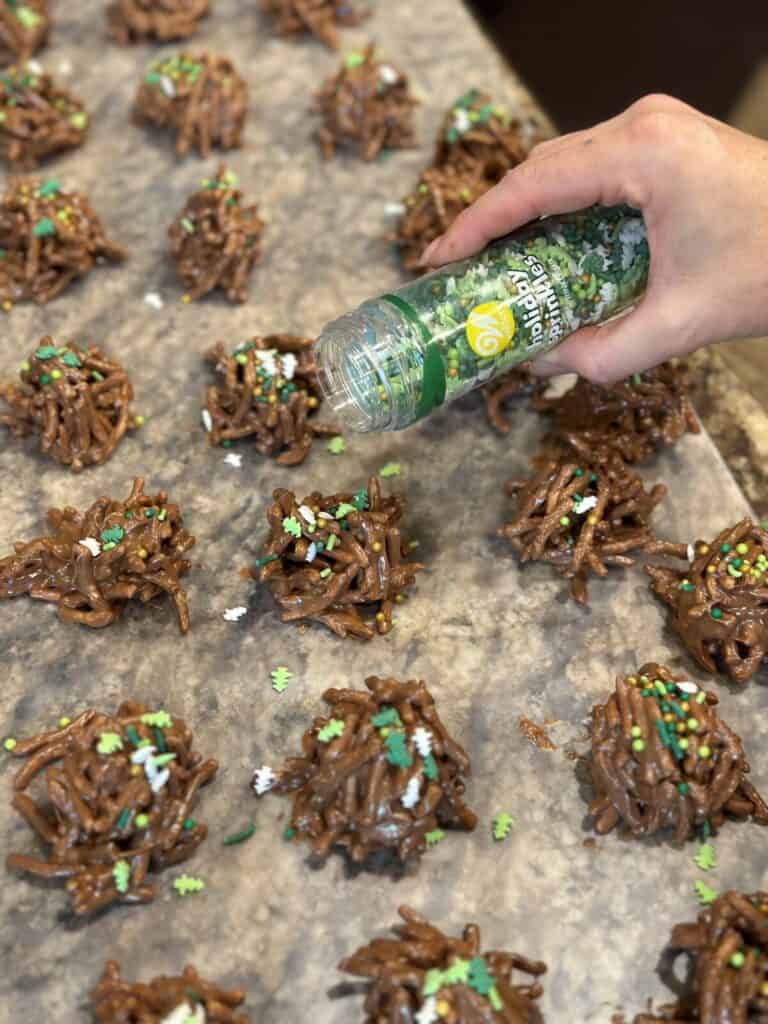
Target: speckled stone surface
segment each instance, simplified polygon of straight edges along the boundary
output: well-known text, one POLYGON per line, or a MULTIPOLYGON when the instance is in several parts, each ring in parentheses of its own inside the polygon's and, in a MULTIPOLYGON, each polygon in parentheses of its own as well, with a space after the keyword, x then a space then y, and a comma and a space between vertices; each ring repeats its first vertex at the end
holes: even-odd
MULTIPOLYGON (((306 110, 312 89, 338 60, 312 41, 294 45, 274 38, 256 14, 235 16, 240 0, 217 0, 198 42, 234 56, 252 89, 246 148, 228 157, 247 194, 259 199, 268 224, 265 262, 254 273, 250 303, 241 309, 216 299, 185 307, 165 256, 165 228, 199 179, 212 173, 217 161, 176 163, 168 140, 129 123, 128 106, 150 48, 120 49, 104 43, 100 6, 82 1, 60 6, 46 65, 55 71, 68 60, 95 118, 87 148, 51 166, 60 182, 85 189, 115 237, 133 251, 126 266, 97 272, 46 309, 15 308, 0 332, 0 365, 9 373, 43 334, 92 339, 122 357, 132 372, 146 425, 107 465, 75 477, 2 434, 0 438, 0 552, 41 530, 48 505, 87 505, 103 492, 124 496, 134 475, 146 474, 148 490, 169 489, 198 540, 188 584, 193 624, 188 638, 179 636, 170 605, 131 609, 117 626, 95 633, 59 623, 51 607, 22 599, 0 605, 1 733, 26 736, 90 705, 112 708, 131 695, 182 716, 195 728, 197 747, 223 765, 195 811, 212 835, 183 870, 205 878, 207 891, 181 900, 170 886, 179 869, 158 878, 160 897, 149 907, 118 907, 86 924, 70 917, 62 888, 9 874, 0 890, 0 1005, 9 1020, 86 1022, 85 996, 108 956, 119 958, 129 979, 196 965, 214 980, 246 987, 251 1021, 272 1024, 303 1020, 352 1024, 361 1019, 360 997, 336 998, 337 961, 395 921, 397 904, 409 903, 452 930, 473 919, 481 925, 487 947, 519 950, 550 963, 543 1006, 548 1022, 606 1022, 618 1006, 630 1013, 666 992, 653 970, 672 923, 694 915, 692 846, 680 852, 656 843, 629 843, 612 836, 584 848, 584 797, 570 753, 584 751, 584 718, 611 687, 613 675, 655 658, 703 679, 670 634, 639 570, 593 583, 589 611, 566 601, 564 585, 543 566, 520 571, 510 551, 493 533, 507 511, 501 483, 522 472, 545 427, 521 408, 508 440, 491 434, 476 396, 403 435, 347 439, 347 454, 334 458, 320 445, 297 471, 278 468, 243 446, 240 470, 206 445, 198 411, 206 377, 199 355, 215 339, 234 344, 261 330, 316 331, 328 317, 398 281, 399 273, 383 237, 385 203, 406 193, 427 155, 444 107, 469 85, 486 86, 515 105, 529 102, 454 0, 391 0, 364 32, 344 33, 347 47, 370 35, 410 73, 424 102, 417 115, 421 147, 369 166, 350 158, 323 165, 314 149, 306 110), (391 872, 350 874, 336 855, 319 871, 307 865, 305 849, 281 839, 289 803, 270 796, 258 802, 248 787, 252 769, 294 753, 326 686, 360 685, 370 672, 425 678, 439 701, 443 718, 474 759, 469 801, 482 820, 475 835, 452 834, 400 878, 391 872), (386 461, 400 461, 403 475, 390 483, 408 494, 406 525, 427 565, 391 636, 364 645, 281 624, 266 595, 240 575, 259 549, 265 507, 274 486, 354 488, 386 461), (516 727, 520 714, 552 725, 555 753, 531 747, 516 727), (493 844, 489 820, 501 810, 513 814, 517 825, 506 842, 493 844), (223 849, 221 839, 252 820, 258 832, 246 845, 223 849), (269 670, 286 664, 295 677, 281 697, 270 690, 269 670), (243 604, 249 611, 237 624, 223 621, 224 609, 243 604), (166 306, 157 311, 142 301, 146 292, 160 292, 166 306)), ((648 474, 669 481, 670 497, 658 514, 658 532, 679 541, 710 533, 747 512, 746 502, 706 436, 686 438, 648 474)), ((721 867, 706 880, 715 888, 763 885, 767 833, 745 824, 726 828, 715 844, 721 867)), ((768 690, 755 682, 739 694, 721 686, 724 716, 744 737, 757 783, 768 789, 768 690)), ((12 765, 5 762, 0 815, 2 851, 36 849, 29 831, 9 809, 12 765)))

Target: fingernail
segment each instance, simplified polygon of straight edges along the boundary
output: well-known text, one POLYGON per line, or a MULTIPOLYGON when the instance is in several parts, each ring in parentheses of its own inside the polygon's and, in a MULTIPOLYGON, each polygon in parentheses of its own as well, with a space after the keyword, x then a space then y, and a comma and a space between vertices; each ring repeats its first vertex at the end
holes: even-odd
POLYGON ((424 266, 429 265, 431 258, 435 253, 437 251, 442 240, 442 235, 429 244, 422 254, 419 263, 424 266))
POLYGON ((530 364, 530 370, 534 375, 541 376, 551 376, 564 373, 572 372, 570 367, 554 355, 549 354, 545 354, 533 360, 530 364))

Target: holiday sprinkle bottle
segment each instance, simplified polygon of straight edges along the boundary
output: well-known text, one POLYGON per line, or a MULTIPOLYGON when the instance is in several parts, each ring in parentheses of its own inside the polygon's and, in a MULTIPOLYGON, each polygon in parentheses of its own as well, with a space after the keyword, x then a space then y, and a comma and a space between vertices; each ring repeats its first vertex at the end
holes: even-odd
POLYGON ((628 206, 594 207, 569 215, 545 218, 498 240, 472 258, 445 266, 389 294, 368 301, 325 327, 315 345, 315 355, 325 396, 342 426, 360 432, 403 429, 433 410, 525 361, 551 349, 580 327, 601 323, 632 305, 645 289, 650 259, 642 214, 628 206))

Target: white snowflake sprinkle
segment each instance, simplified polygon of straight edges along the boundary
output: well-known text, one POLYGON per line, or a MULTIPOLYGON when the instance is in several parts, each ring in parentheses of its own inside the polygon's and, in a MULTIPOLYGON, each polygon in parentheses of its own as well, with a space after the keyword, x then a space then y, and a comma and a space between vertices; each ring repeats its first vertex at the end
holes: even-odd
POLYGON ((292 353, 284 353, 281 358, 281 362, 282 376, 289 381, 293 379, 298 363, 296 356, 292 353))
POLYGON ((693 694, 697 693, 699 689, 698 685, 690 681, 682 681, 675 684, 680 691, 689 694, 693 694))
POLYGON ((598 500, 596 496, 588 496, 583 498, 574 505, 574 512, 579 515, 585 514, 587 512, 596 507, 598 500))
POLYGON ((412 809, 418 802, 420 794, 420 776, 416 775, 410 779, 404 792, 401 798, 402 805, 407 809, 412 809))
POLYGON ((277 375, 278 369, 276 361, 277 350, 272 350, 258 351, 254 351, 254 356, 269 376, 277 375))
POLYGON ((262 795, 269 791, 273 786, 276 779, 275 774, 272 768, 268 766, 263 766, 256 771, 253 779, 252 786, 258 796, 262 795))
POLYGON ((39 75, 43 73, 43 67, 36 59, 31 59, 26 62, 26 67, 28 71, 35 75, 39 75))
POLYGON ((463 108, 457 108, 454 113, 453 126, 456 131, 460 134, 466 133, 471 127, 471 121, 468 112, 463 108))
POLYGON ((151 764, 151 759, 155 753, 156 749, 156 746, 147 745, 136 750, 131 755, 131 762, 138 765, 145 764, 149 761, 151 764))
POLYGON ((311 508, 305 505, 298 506, 299 513, 306 522, 313 526, 316 524, 316 520, 315 515, 311 508))
POLYGON ((244 606, 237 606, 235 607, 225 609, 223 616, 224 620, 230 622, 236 622, 247 613, 247 608, 244 606))
POLYGON ((160 88, 167 97, 172 98, 176 96, 176 89, 173 80, 167 76, 162 76, 160 80, 160 88))
POLYGON ((692 563, 695 559, 695 550, 693 544, 688 544, 687 549, 687 555, 688 561, 692 563))
POLYGON ((211 432, 213 425, 212 417, 209 411, 204 408, 201 412, 201 416, 202 422, 204 427, 207 432, 211 432))
POLYGON ((243 455, 239 453, 229 452, 224 459, 224 463, 238 469, 242 468, 242 463, 243 455))
POLYGON ((158 772, 153 765, 153 773, 150 775, 149 765, 153 763, 149 761, 145 763, 145 773, 148 779, 152 793, 157 794, 163 788, 170 778, 170 773, 169 769, 165 768, 158 772))
POLYGON ((384 213, 387 218, 398 218, 402 216, 406 213, 406 206, 401 202, 387 202, 384 207, 384 213))
POLYGON ((309 563, 313 562, 317 556, 317 546, 313 541, 308 547, 306 556, 305 560, 309 563))
POLYGON ((101 544, 95 539, 87 536, 78 542, 89 551, 93 557, 97 557, 101 552, 101 544))
POLYGON ((206 1024, 206 1016, 204 1007, 201 1003, 197 1003, 193 1009, 186 1001, 178 1006, 161 1020, 159 1024, 206 1024))
POLYGON ((393 85, 399 81, 400 77, 399 73, 391 66, 387 64, 382 64, 379 69, 379 76, 382 81, 388 85, 393 85))
POLYGON ((420 1010, 416 1013, 415 1018, 416 1024, 435 1024, 440 1019, 437 1010, 437 1001, 435 996, 429 996, 424 1002, 420 1010))
POLYGON ((160 310, 164 308, 164 303, 162 298, 158 292, 147 292, 144 297, 144 302, 151 307, 157 310, 160 310))
POLYGON ((422 758, 426 757, 431 753, 432 749, 433 738, 431 732, 421 725, 414 732, 412 738, 417 751, 422 758))

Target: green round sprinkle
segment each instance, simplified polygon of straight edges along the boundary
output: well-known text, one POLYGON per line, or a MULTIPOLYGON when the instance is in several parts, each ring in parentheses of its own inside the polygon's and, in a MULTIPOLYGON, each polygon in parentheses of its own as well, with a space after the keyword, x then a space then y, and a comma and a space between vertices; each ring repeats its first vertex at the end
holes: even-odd
POLYGON ((576 477, 580 477, 584 475, 584 470, 579 467, 578 467, 574 469, 573 474, 576 477))
POLYGON ((191 818, 187 818, 183 823, 182 828, 187 831, 189 831, 195 828, 196 824, 195 820, 191 818))
POLYGON ((42 374, 39 379, 41 385, 45 386, 50 383, 51 377, 47 374, 42 374))
POLYGON ((632 726, 630 731, 630 735, 634 738, 638 738, 642 736, 642 729, 638 726, 632 726))
POLYGON ((723 613, 722 609, 716 606, 710 610, 710 615, 713 619, 718 620, 722 619, 723 613))
POLYGON ((697 752, 699 757, 703 759, 708 759, 711 755, 711 750, 707 745, 703 745, 698 748, 697 752))
POLYGON ((285 828, 283 835, 284 839, 288 840, 292 839, 295 835, 295 830, 291 826, 285 828))
POLYGON ((695 718, 691 717, 691 718, 687 719, 686 724, 687 728, 691 731, 695 731, 698 727, 698 723, 695 718))
POLYGON ((730 561, 730 565, 737 569, 741 567, 743 563, 742 559, 739 557, 735 557, 730 561))
POLYGON ((668 693, 673 693, 675 692, 677 688, 675 683, 667 683, 666 685, 666 689, 668 693))
POLYGON ((9 737, 4 740, 4 749, 9 752, 15 749, 17 745, 16 739, 12 737, 9 737))
POLYGON ((686 795, 689 791, 689 787, 687 783, 683 782, 677 784, 677 788, 678 792, 682 795, 686 795))
POLYGON ((641 696, 644 697, 648 697, 652 695, 653 691, 649 689, 645 689, 641 691, 641 696))
POLYGON ((727 543, 723 543, 720 547, 720 551, 725 554, 729 553, 731 549, 731 545, 727 543))
POLYGON ((154 509, 150 508, 146 508, 148 509, 145 509, 144 514, 145 518, 153 518, 155 514, 154 509))
POLYGON ((742 542, 736 545, 736 550, 739 555, 743 555, 747 554, 749 549, 747 544, 742 542))
POLYGON ((149 818, 147 814, 142 813, 135 816, 134 822, 137 828, 145 828, 149 823, 149 818))
POLYGON ((731 957, 729 961, 731 966, 737 969, 741 968, 744 964, 746 959, 744 953, 740 951, 736 951, 731 957))
POLYGON ((642 752, 645 748, 645 744, 643 740, 638 738, 632 741, 632 747, 633 751, 638 752, 642 752))
POLYGON ((570 520, 568 516, 562 516, 559 521, 561 526, 566 526, 570 525, 570 520))

